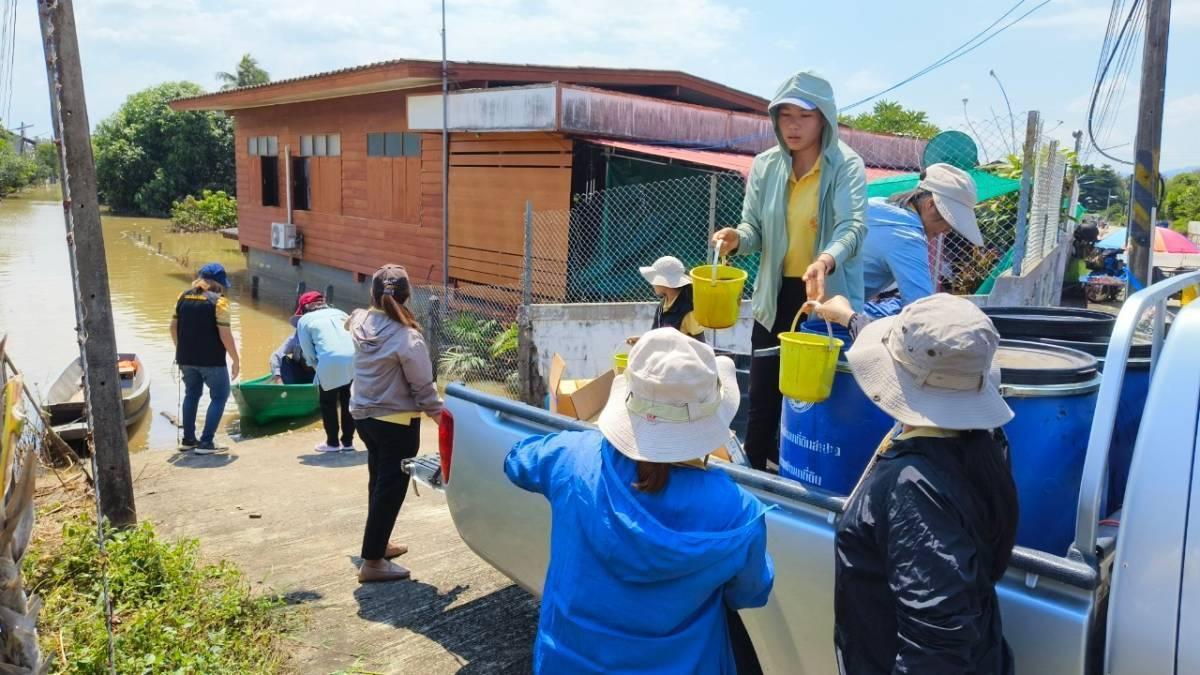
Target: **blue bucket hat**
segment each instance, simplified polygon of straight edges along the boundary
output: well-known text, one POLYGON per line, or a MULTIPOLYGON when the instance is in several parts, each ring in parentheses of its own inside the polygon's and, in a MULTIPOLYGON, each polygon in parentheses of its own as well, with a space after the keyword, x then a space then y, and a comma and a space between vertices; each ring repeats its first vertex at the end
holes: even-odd
POLYGON ((199 272, 199 278, 207 280, 211 280, 219 284, 226 289, 230 289, 230 284, 224 267, 220 264, 215 262, 204 265, 199 272))

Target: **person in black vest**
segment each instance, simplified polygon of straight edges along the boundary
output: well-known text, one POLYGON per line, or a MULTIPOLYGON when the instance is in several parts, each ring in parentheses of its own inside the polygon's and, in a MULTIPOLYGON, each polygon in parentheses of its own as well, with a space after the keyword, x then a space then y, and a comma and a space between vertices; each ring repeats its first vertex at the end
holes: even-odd
POLYGON ((183 434, 180 451, 193 451, 197 454, 211 454, 228 450, 215 444, 215 437, 230 391, 230 381, 237 378, 240 370, 240 359, 231 328, 229 304, 223 293, 230 284, 223 266, 217 263, 210 263, 201 268, 198 277, 187 290, 178 297, 171 325, 171 335, 176 347, 176 362, 180 369, 185 389, 181 423, 183 434), (196 420, 200 397, 206 385, 210 400, 201 436, 196 438, 196 420), (226 370, 226 354, 231 360, 230 371, 226 370))
POLYGON ((639 268, 640 273, 652 287, 655 293, 661 300, 651 329, 666 327, 674 328, 695 339, 704 342, 703 329, 695 319, 693 311, 693 297, 690 277, 682 262, 677 258, 670 256, 664 256, 655 261, 653 265, 639 268))
POLYGON ((846 320, 858 334, 846 356, 854 377, 865 395, 898 423, 901 432, 880 449, 848 500, 836 529, 834 636, 840 674, 865 675, 894 673, 1012 675, 1013 655, 1004 637, 1001 613, 995 588, 1011 560, 1020 510, 1003 428, 1014 416, 1000 392, 1000 365, 994 360, 1000 337, 990 319, 970 301, 952 295, 936 294, 910 303, 898 315, 872 321, 855 318, 846 299, 816 307, 817 314, 846 320))

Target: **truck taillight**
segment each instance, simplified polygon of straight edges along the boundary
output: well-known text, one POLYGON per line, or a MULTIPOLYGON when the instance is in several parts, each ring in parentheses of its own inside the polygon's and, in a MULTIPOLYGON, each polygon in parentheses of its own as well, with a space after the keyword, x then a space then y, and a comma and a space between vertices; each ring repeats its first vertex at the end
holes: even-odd
POLYGON ((447 409, 443 409, 440 415, 439 426, 439 457, 443 483, 448 483, 450 478, 451 464, 453 452, 454 428, 454 420, 452 415, 447 409))

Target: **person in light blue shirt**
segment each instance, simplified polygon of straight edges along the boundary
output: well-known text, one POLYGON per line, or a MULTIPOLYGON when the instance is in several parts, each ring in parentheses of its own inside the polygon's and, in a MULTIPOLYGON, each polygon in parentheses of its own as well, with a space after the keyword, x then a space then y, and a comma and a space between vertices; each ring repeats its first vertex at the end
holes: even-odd
POLYGON ((867 235, 863 251, 864 305, 862 311, 873 319, 896 314, 905 306, 936 291, 929 263, 929 240, 952 230, 975 246, 981 246, 983 241, 974 212, 977 193, 974 181, 967 172, 947 164, 934 164, 927 167, 916 189, 887 198, 870 198, 866 210, 867 235))
POLYGON ((354 344, 346 325, 348 317, 346 313, 327 305, 323 296, 315 291, 301 296, 293 321, 297 324, 297 337, 306 362, 316 370, 315 381, 318 385, 320 405, 327 441, 315 447, 316 452, 353 451, 355 424, 349 409, 354 368, 354 344), (340 418, 340 440, 339 435, 339 414, 340 418))

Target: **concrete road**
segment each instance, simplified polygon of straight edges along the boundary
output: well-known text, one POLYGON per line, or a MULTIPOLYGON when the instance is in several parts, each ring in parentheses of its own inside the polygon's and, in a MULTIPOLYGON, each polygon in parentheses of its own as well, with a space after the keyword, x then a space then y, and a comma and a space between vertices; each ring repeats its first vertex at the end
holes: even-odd
MULTIPOLYGON (((233 444, 230 454, 203 457, 169 451, 146 451, 133 457, 139 517, 152 520, 165 535, 199 538, 202 554, 210 560, 227 559, 241 568, 258 591, 283 595, 303 619, 303 627, 285 642, 295 671, 305 673, 528 673, 537 620, 538 602, 472 553, 458 536, 442 496, 424 491, 418 496, 410 489, 392 540, 410 545, 410 553, 396 561, 412 570, 411 581, 364 585, 357 584, 356 568, 366 514, 366 451, 317 456, 311 449, 322 437, 318 431, 301 431, 233 444)), ((436 452, 436 427, 426 421, 422 430, 422 452, 436 452)))

